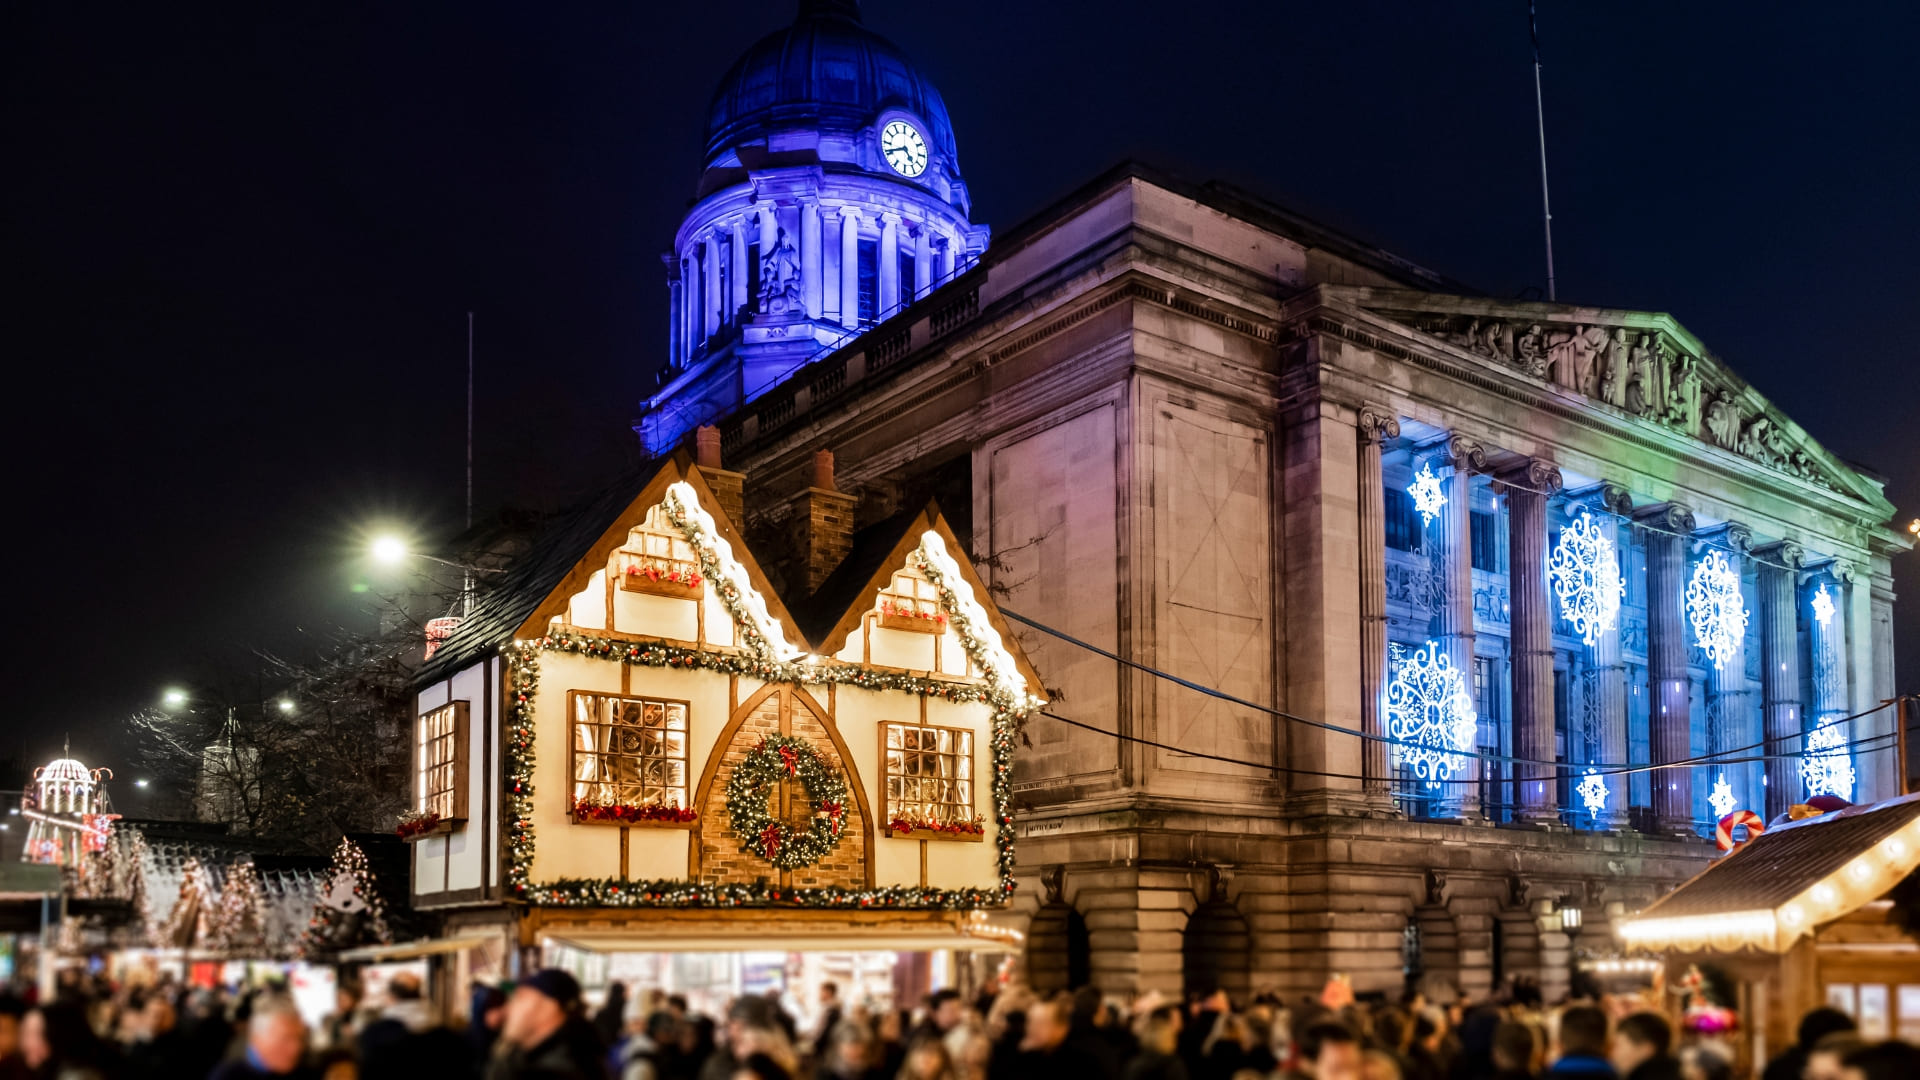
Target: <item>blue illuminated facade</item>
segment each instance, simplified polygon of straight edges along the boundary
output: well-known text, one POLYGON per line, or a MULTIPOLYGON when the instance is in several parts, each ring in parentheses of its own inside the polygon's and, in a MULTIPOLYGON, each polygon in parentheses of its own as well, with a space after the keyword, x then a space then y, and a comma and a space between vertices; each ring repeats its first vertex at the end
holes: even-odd
POLYGON ((670 451, 693 427, 725 415, 965 271, 987 246, 988 229, 969 220, 970 200, 959 166, 954 134, 941 95, 895 46, 863 27, 855 0, 802 0, 795 23, 753 45, 722 78, 710 105, 705 165, 693 205, 665 256, 670 296, 669 362, 660 390, 644 402, 636 429, 649 453, 670 451))

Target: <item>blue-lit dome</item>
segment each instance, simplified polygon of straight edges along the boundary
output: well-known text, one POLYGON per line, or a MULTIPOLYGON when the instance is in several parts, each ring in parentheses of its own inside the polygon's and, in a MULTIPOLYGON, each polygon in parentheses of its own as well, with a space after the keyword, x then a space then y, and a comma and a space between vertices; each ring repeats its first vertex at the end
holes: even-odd
POLYGON ((710 106, 706 154, 710 166, 727 151, 786 130, 806 128, 823 131, 854 132, 872 123, 882 109, 899 108, 916 115, 926 126, 925 138, 951 174, 958 177, 956 146, 946 108, 937 90, 896 46, 861 25, 856 0, 802 0, 795 24, 762 39, 749 49, 722 78, 710 106))

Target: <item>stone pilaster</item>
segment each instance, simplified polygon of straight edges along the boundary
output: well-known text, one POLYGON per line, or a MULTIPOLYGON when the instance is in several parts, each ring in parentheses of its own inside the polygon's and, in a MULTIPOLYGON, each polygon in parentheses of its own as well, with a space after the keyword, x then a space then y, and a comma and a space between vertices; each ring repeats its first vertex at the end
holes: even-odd
MULTIPOLYGON (((1621 640, 1624 618, 1618 615, 1613 626, 1597 634, 1591 655, 1595 693, 1591 746, 1595 757, 1604 764, 1619 764, 1629 761, 1628 718, 1628 689, 1621 640)), ((1603 482, 1570 494, 1569 501, 1572 506, 1586 509, 1614 543, 1617 560, 1626 547, 1619 522, 1632 514, 1631 496, 1624 486, 1603 482)), ((1606 775, 1607 805, 1596 821, 1608 829, 1622 829, 1627 823, 1630 796, 1626 774, 1606 775)))
POLYGON ((822 246, 822 229, 819 204, 810 198, 799 206, 799 241, 802 283, 802 300, 808 316, 815 319, 822 319, 824 312, 824 252, 822 246))
MULTIPOLYGON (((1383 703, 1387 660, 1387 613, 1386 600, 1384 495, 1382 465, 1383 441, 1399 437, 1399 422, 1390 412, 1372 406, 1361 408, 1358 425, 1359 448, 1357 493, 1358 497, 1361 642, 1361 703, 1362 731, 1371 736, 1384 736, 1383 703)), ((1391 809, 1391 788, 1386 744, 1369 738, 1362 747, 1364 789, 1367 797, 1391 809)))
POLYGON ((1765 818, 1771 820, 1797 801, 1800 783, 1795 760, 1778 756, 1800 750, 1803 717, 1797 639, 1797 580, 1803 560, 1803 550, 1794 542, 1782 541, 1752 550, 1751 555, 1756 560, 1760 621, 1762 719, 1765 739, 1765 818))
MULTIPOLYGON (((1694 526, 1692 510, 1670 501, 1640 510, 1634 518, 1646 530, 1649 681, 1650 685, 1650 740, 1653 764, 1676 762, 1690 757, 1690 682, 1687 670, 1686 626, 1683 608, 1687 566, 1687 545, 1694 526)), ((1690 771, 1676 768, 1654 771, 1651 786, 1656 827, 1664 832, 1691 832, 1693 825, 1690 771)))
MULTIPOLYGON (((1541 761, 1555 760, 1553 619, 1547 574, 1547 503, 1563 484, 1558 468, 1543 459, 1530 459, 1498 473, 1499 488, 1507 499, 1509 534, 1510 647, 1513 713, 1513 757, 1541 761)), ((1517 765, 1517 819, 1538 822, 1556 822, 1560 818, 1554 769, 1544 765, 1517 765)))
POLYGON ((686 357, 684 352, 685 292, 679 271, 678 259, 670 254, 661 257, 667 270, 669 297, 669 346, 667 354, 670 368, 676 369, 684 366, 686 357))
POLYGON ((724 299, 719 295, 720 269, 720 246, 723 241, 723 234, 717 230, 708 234, 704 246, 704 286, 703 290, 705 329, 703 340, 717 333, 721 325, 721 313, 724 308, 724 299))
POLYGON ((923 224, 915 231, 915 299, 925 296, 932 288, 933 261, 931 227, 923 224))
MULTIPOLYGON (((1436 445, 1432 462, 1443 477, 1444 502, 1436 519, 1438 572, 1443 594, 1436 618, 1437 640, 1452 665, 1471 686, 1475 640, 1470 515, 1473 473, 1486 471, 1487 457, 1483 446, 1457 434, 1436 445)), ((1451 782, 1443 790, 1446 808, 1464 819, 1482 817, 1478 783, 1480 772, 1478 759, 1468 756, 1456 763, 1451 782)))
POLYGON ((741 312, 748 304, 747 239, 748 219, 744 216, 734 222, 731 232, 729 275, 729 298, 723 313, 723 324, 732 325, 738 322, 741 312))
POLYGON ((840 292, 840 323, 850 329, 859 326, 858 268, 860 213, 857 208, 848 206, 840 208, 841 228, 840 292))

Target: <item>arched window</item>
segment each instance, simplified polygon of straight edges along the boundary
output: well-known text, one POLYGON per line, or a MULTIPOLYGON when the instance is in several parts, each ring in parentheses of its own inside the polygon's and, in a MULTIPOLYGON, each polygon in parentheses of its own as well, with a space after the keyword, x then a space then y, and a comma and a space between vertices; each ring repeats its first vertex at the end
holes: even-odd
POLYGON ((1075 989, 1091 982, 1091 957, 1090 936, 1084 919, 1077 910, 1064 903, 1053 903, 1041 908, 1034 916, 1028 928, 1026 962, 1028 984, 1041 993, 1075 989))
POLYGON ((1250 987, 1252 943, 1248 924, 1232 904, 1223 899, 1200 905, 1190 917, 1183 937, 1184 990, 1188 995, 1209 993, 1224 989, 1236 1004, 1245 1005, 1250 987))

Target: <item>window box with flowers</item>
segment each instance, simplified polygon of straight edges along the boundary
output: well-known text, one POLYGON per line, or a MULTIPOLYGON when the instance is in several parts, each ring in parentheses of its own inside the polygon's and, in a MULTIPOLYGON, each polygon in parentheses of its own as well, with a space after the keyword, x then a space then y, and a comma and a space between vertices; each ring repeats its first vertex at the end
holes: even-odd
POLYGON ((920 840, 979 842, 985 839, 985 819, 975 807, 973 783, 973 731, 914 723, 883 722, 881 734, 884 756, 883 818, 887 836, 920 840))
POLYGON ((413 748, 414 806, 402 813, 395 832, 403 839, 410 841, 453 832, 466 823, 469 781, 468 754, 470 745, 469 702, 459 699, 416 716, 413 748))
POLYGON ((613 570, 621 590, 684 599, 698 598, 702 593, 704 582, 696 555, 683 537, 643 525, 632 532, 627 543, 614 553, 613 570))
POLYGON ((687 769, 688 702, 573 691, 569 693, 572 736, 569 771, 572 781, 568 817, 573 824, 677 828, 691 828, 699 816, 690 806, 687 769))
POLYGON ((881 592, 879 596, 879 626, 890 629, 933 634, 942 633, 947 627, 947 617, 939 608, 936 600, 895 592, 881 592))

